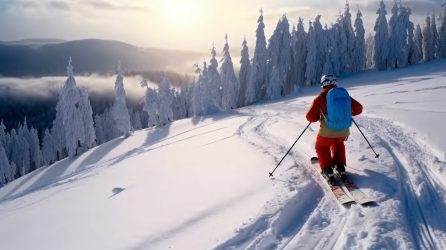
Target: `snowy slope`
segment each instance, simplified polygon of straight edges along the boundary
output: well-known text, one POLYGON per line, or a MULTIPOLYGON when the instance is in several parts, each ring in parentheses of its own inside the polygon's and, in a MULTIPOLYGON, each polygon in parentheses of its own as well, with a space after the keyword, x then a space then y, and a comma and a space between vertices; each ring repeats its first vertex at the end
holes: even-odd
POLYGON ((355 119, 381 157, 377 159, 356 128, 351 128, 351 135, 346 144, 348 165, 347 170, 352 180, 377 203, 367 206, 353 205, 344 207, 339 205, 309 162, 310 157, 315 155, 314 147, 318 124, 313 124, 277 170, 274 178, 269 179, 268 174, 306 126, 305 114, 312 100, 321 89, 316 86, 285 98, 211 116, 176 121, 169 126, 153 130, 138 131, 129 138, 119 138, 72 159, 67 159, 18 179, 0 190, 0 243, 3 249, 316 249, 446 249, 446 133, 444 127, 446 120, 446 60, 384 72, 366 71, 345 76, 340 79, 340 85, 347 88, 352 96, 364 105, 364 113, 355 119))

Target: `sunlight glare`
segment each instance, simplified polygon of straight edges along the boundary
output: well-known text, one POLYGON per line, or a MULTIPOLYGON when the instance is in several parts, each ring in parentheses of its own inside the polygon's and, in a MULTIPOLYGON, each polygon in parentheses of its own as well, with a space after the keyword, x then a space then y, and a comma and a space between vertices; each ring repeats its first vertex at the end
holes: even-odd
POLYGON ((200 15, 200 11, 199 4, 193 1, 186 2, 174 1, 166 1, 164 5, 164 9, 165 21, 167 25, 172 25, 186 27, 184 26, 189 26, 193 24, 198 20, 198 16, 200 15))

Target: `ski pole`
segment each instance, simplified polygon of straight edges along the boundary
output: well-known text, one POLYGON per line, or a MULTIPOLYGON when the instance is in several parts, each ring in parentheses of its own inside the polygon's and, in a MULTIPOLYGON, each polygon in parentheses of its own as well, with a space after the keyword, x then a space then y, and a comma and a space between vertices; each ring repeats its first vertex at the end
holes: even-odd
POLYGON ((379 158, 379 154, 377 154, 367 139, 357 124, 353 118, 352 119, 356 126, 359 130, 369 145, 375 154, 376 155, 375 158, 379 158))
POLYGON ((272 177, 274 172, 278 167, 281 163, 291 150, 297 142, 308 128, 311 124, 311 122, 310 122, 301 134, 294 143, 288 151, 283 157, 279 163, 277 165, 273 171, 269 173, 269 176, 272 177))

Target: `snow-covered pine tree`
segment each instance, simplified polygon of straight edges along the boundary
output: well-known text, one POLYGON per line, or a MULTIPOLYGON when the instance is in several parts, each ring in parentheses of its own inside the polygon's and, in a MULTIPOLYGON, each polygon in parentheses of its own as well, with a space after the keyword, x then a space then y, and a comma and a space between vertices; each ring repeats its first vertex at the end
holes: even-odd
POLYGON ((248 77, 247 87, 245 95, 245 105, 250 105, 257 101, 257 83, 256 81, 257 77, 256 72, 257 74, 258 68, 256 62, 257 61, 252 60, 250 71, 248 77))
MULTIPOLYGON (((282 42, 281 44, 282 36, 282 28, 281 26, 282 22, 282 18, 280 18, 273 33, 269 39, 268 40, 267 50, 268 56, 267 60, 268 62, 267 66, 268 68, 268 80, 265 87, 268 88, 269 83, 270 84, 269 80, 271 79, 272 70, 274 67, 278 68, 280 57, 281 51, 280 53, 282 42)), ((278 80, 282 83, 283 79, 283 77, 279 75, 279 76, 282 80, 278 80)), ((280 69, 277 70, 280 72, 280 69)))
POLYGON ((108 109, 108 107, 104 112, 102 116, 103 118, 103 126, 106 142, 107 142, 114 139, 119 137, 122 135, 118 129, 116 125, 116 123, 114 115, 112 111, 112 109, 108 109))
POLYGON ((194 78, 194 80, 190 85, 189 87, 188 87, 184 85, 182 87, 182 91, 183 93, 183 88, 187 89, 186 94, 186 103, 187 117, 191 117, 195 115, 193 109, 193 92, 194 94, 196 84, 194 78))
POLYGON ((426 19, 426 23, 423 29, 423 62, 427 62, 433 60, 434 58, 434 54, 432 51, 432 43, 433 45, 431 30, 431 19, 429 15, 427 15, 426 19))
POLYGON ((392 9, 392 15, 388 23, 389 27, 389 66, 393 68, 398 68, 399 65, 404 64, 404 59, 403 52, 405 44, 407 38, 407 34, 405 39, 403 38, 406 31, 404 24, 401 19, 399 15, 399 9, 396 0, 392 9))
POLYGON ((6 134, 5 130, 6 128, 3 122, 3 120, 1 120, 0 125, 0 144, 2 144, 4 148, 7 148, 6 138, 6 134))
POLYGON ((59 99, 57 104, 56 105, 56 117, 52 124, 51 133, 51 134, 53 138, 53 148, 55 151, 55 153, 57 161, 61 160, 67 156, 66 149, 66 136, 65 127, 63 124, 63 98, 62 91, 59 96, 59 99))
POLYGON ((407 65, 411 65, 416 64, 420 62, 420 57, 419 53, 418 48, 415 41, 414 40, 414 26, 413 22, 410 21, 411 9, 407 7, 406 8, 402 7, 406 10, 402 10, 401 14, 403 18, 405 25, 407 29, 408 40, 407 41, 407 45, 405 49, 405 64, 407 65))
POLYGON ((211 58, 210 63, 207 69, 206 83, 207 83, 206 89, 205 102, 205 113, 208 114, 215 113, 220 111, 222 107, 221 79, 218 70, 218 62, 216 59, 216 55, 217 55, 215 47, 213 43, 211 50, 211 58))
POLYGON ((40 144, 38 136, 38 131, 32 127, 31 126, 31 130, 29 132, 29 139, 27 140, 29 144, 30 148, 31 168, 32 171, 42 166, 42 153, 40 149, 40 144))
POLYGON ((275 66, 272 70, 271 78, 268 85, 267 84, 266 94, 266 98, 269 99, 274 99, 281 96, 281 92, 282 86, 281 78, 279 75, 279 69, 276 67, 275 66))
POLYGON ((258 24, 256 32, 256 44, 254 54, 251 65, 251 74, 250 78, 248 85, 248 89, 254 87, 255 98, 251 97, 252 91, 251 91, 245 95, 247 104, 251 104, 256 101, 262 99, 263 88, 267 83, 268 79, 267 72, 267 60, 268 54, 266 44, 266 40, 264 32, 265 25, 263 21, 263 11, 261 8, 260 12, 261 14, 257 22, 258 24))
POLYGON ((223 57, 220 62, 222 62, 221 69, 221 81, 223 93, 222 98, 222 108, 226 110, 229 109, 234 109, 238 107, 238 97, 239 85, 235 73, 232 61, 229 50, 228 39, 227 41, 228 36, 226 34, 225 38, 226 40, 223 51, 223 57))
POLYGON ((372 34, 370 33, 369 33, 366 40, 366 68, 374 68, 374 51, 375 47, 374 42, 374 38, 372 34))
POLYGON ((441 6, 442 7, 441 11, 440 18, 438 37, 438 44, 436 53, 438 58, 446 58, 446 0, 444 0, 444 1, 441 6))
POLYGON ((2 143, 0 143, 0 187, 6 184, 7 182, 7 176, 8 178, 7 172, 10 171, 10 167, 11 168, 7 157, 6 152, 4 148, 2 143))
POLYGON ((121 64, 119 61, 117 72, 117 77, 115 83, 115 100, 113 106, 112 111, 116 124, 116 126, 121 136, 122 135, 128 136, 131 129, 131 125, 130 118, 126 104, 126 93, 124 88, 123 79, 123 73, 121 69, 121 64))
POLYGON ((143 128, 141 118, 140 112, 138 111, 137 111, 133 113, 132 118, 132 124, 135 131, 140 130, 143 128))
POLYGON ((54 162, 56 161, 56 157, 54 147, 54 142, 52 136, 47 128, 45 131, 45 135, 43 139, 42 148, 42 156, 43 164, 46 165, 50 165, 54 162))
POLYGON ((158 110, 158 98, 157 94, 155 90, 150 88, 147 88, 145 96, 145 99, 143 109, 148 115, 149 116, 148 123, 148 128, 151 128, 159 125, 158 110))
POLYGON ((299 17, 299 21, 297 26, 296 37, 296 41, 294 44, 294 52, 295 50, 294 59, 294 64, 295 66, 293 70, 297 72, 296 77, 296 81, 299 88, 301 88, 305 87, 306 83, 305 79, 306 65, 306 61, 308 49, 307 36, 303 24, 303 19, 299 17))
POLYGON ((294 92, 294 87, 295 83, 291 79, 291 70, 290 72, 292 61, 292 52, 291 48, 292 44, 292 37, 290 33, 290 28, 288 20, 285 14, 282 18, 281 27, 282 34, 280 48, 281 46, 279 61, 278 65, 280 70, 279 73, 283 75, 283 81, 282 94, 285 95, 290 94, 294 92))
POLYGON ((173 96, 170 89, 170 83, 166 74, 165 73, 162 81, 159 85, 158 96, 159 110, 158 108, 159 125, 162 126, 166 125, 171 122, 173 121, 173 114, 171 106, 174 97, 173 96))
POLYGON ((431 39, 432 43, 431 45, 432 55, 432 59, 436 59, 437 58, 436 51, 437 53, 438 41, 439 43, 438 38, 439 40, 438 32, 437 28, 436 21, 435 13, 433 13, 431 21, 431 34, 432 38, 431 39))
POLYGON ((80 95, 78 90, 76 88, 76 82, 73 73, 73 68, 71 62, 72 62, 70 56, 67 68, 67 73, 68 77, 66 81, 61 94, 62 98, 63 124, 65 128, 66 148, 70 157, 77 155, 77 148, 85 142, 85 132, 83 122, 79 113, 78 107, 80 99, 80 95))
POLYGON ((203 70, 198 67, 198 64, 195 64, 196 71, 195 71, 198 75, 198 79, 193 91, 192 95, 193 105, 193 111, 195 116, 199 116, 205 114, 206 110, 205 109, 205 105, 207 89, 207 66, 205 60, 203 63, 203 70))
POLYGON ((318 81, 318 76, 316 71, 317 63, 317 38, 311 21, 309 22, 308 41, 308 51, 306 61, 306 69, 305 76, 307 80, 307 85, 313 85, 317 83, 318 81))
POLYGON ((366 58, 365 37, 365 30, 363 24, 361 11, 358 9, 357 15, 355 20, 355 24, 354 24, 356 36, 351 67, 353 71, 359 71, 364 69, 366 65, 366 58))
POLYGON ((313 24, 313 26, 316 38, 316 60, 315 67, 316 78, 319 78, 315 81, 318 83, 320 78, 322 75, 322 71, 325 61, 326 57, 326 53, 328 53, 327 43, 328 39, 327 37, 320 21, 322 15, 318 15, 315 20, 313 24))
POLYGON ((239 88, 239 92, 238 103, 239 107, 242 107, 246 105, 245 97, 247 89, 249 78, 249 74, 251 69, 251 65, 250 61, 248 48, 246 38, 245 36, 243 43, 242 44, 241 58, 240 63, 241 65, 239 73, 239 81, 240 83, 239 88))
POLYGON ((16 179, 16 178, 15 175, 16 177, 18 170, 17 172, 17 167, 15 163, 13 162, 11 162, 10 165, 9 179, 7 176, 6 178, 8 183, 16 179))
POLYGON ((386 16, 387 14, 386 7, 383 0, 381 0, 379 8, 376 13, 378 16, 374 26, 375 34, 375 57, 374 64, 377 70, 382 70, 386 69, 389 65, 388 59, 389 53, 389 43, 388 45, 389 40, 388 27, 386 16))
MULTIPOLYGON (((355 40, 356 40, 354 31, 352 25, 352 16, 350 12, 349 4, 348 0, 347 0, 345 5, 344 12, 342 16, 342 30, 344 31, 346 39, 346 49, 347 50, 342 53, 345 57, 345 59, 344 63, 346 64, 341 65, 342 69, 351 68, 353 63, 354 52, 353 50, 355 46, 355 40)), ((340 70, 343 71, 345 70, 340 70)))
POLYGON ((29 137, 29 131, 27 128, 26 120, 25 118, 25 123, 23 126, 19 124, 17 134, 17 142, 16 146, 18 151, 19 151, 19 157, 17 157, 15 161, 18 166, 19 162, 23 169, 25 174, 26 174, 34 170, 31 166, 31 162, 30 145, 27 139, 25 138, 29 137))
POLYGON ((84 129, 85 138, 85 142, 84 143, 87 148, 91 148, 95 146, 96 137, 95 133, 92 108, 90 103, 87 90, 85 88, 81 88, 79 89, 80 95, 79 110, 84 129))
POLYGON ((96 114, 94 119, 95 123, 95 128, 96 144, 99 145, 100 145, 106 142, 106 138, 103 125, 103 118, 101 115, 97 114, 96 114))
POLYGON ((418 49, 420 61, 424 58, 423 51, 423 36, 421 28, 419 24, 417 24, 415 31, 415 35, 414 39, 418 49))

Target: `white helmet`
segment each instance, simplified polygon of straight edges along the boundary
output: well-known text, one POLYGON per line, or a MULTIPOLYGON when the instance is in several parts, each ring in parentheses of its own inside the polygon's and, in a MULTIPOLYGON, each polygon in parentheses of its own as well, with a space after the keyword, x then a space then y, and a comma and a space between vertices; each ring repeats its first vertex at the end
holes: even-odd
POLYGON ((337 83, 337 79, 335 75, 329 74, 327 75, 323 75, 321 78, 321 88, 323 88, 330 85, 335 85, 337 83))

